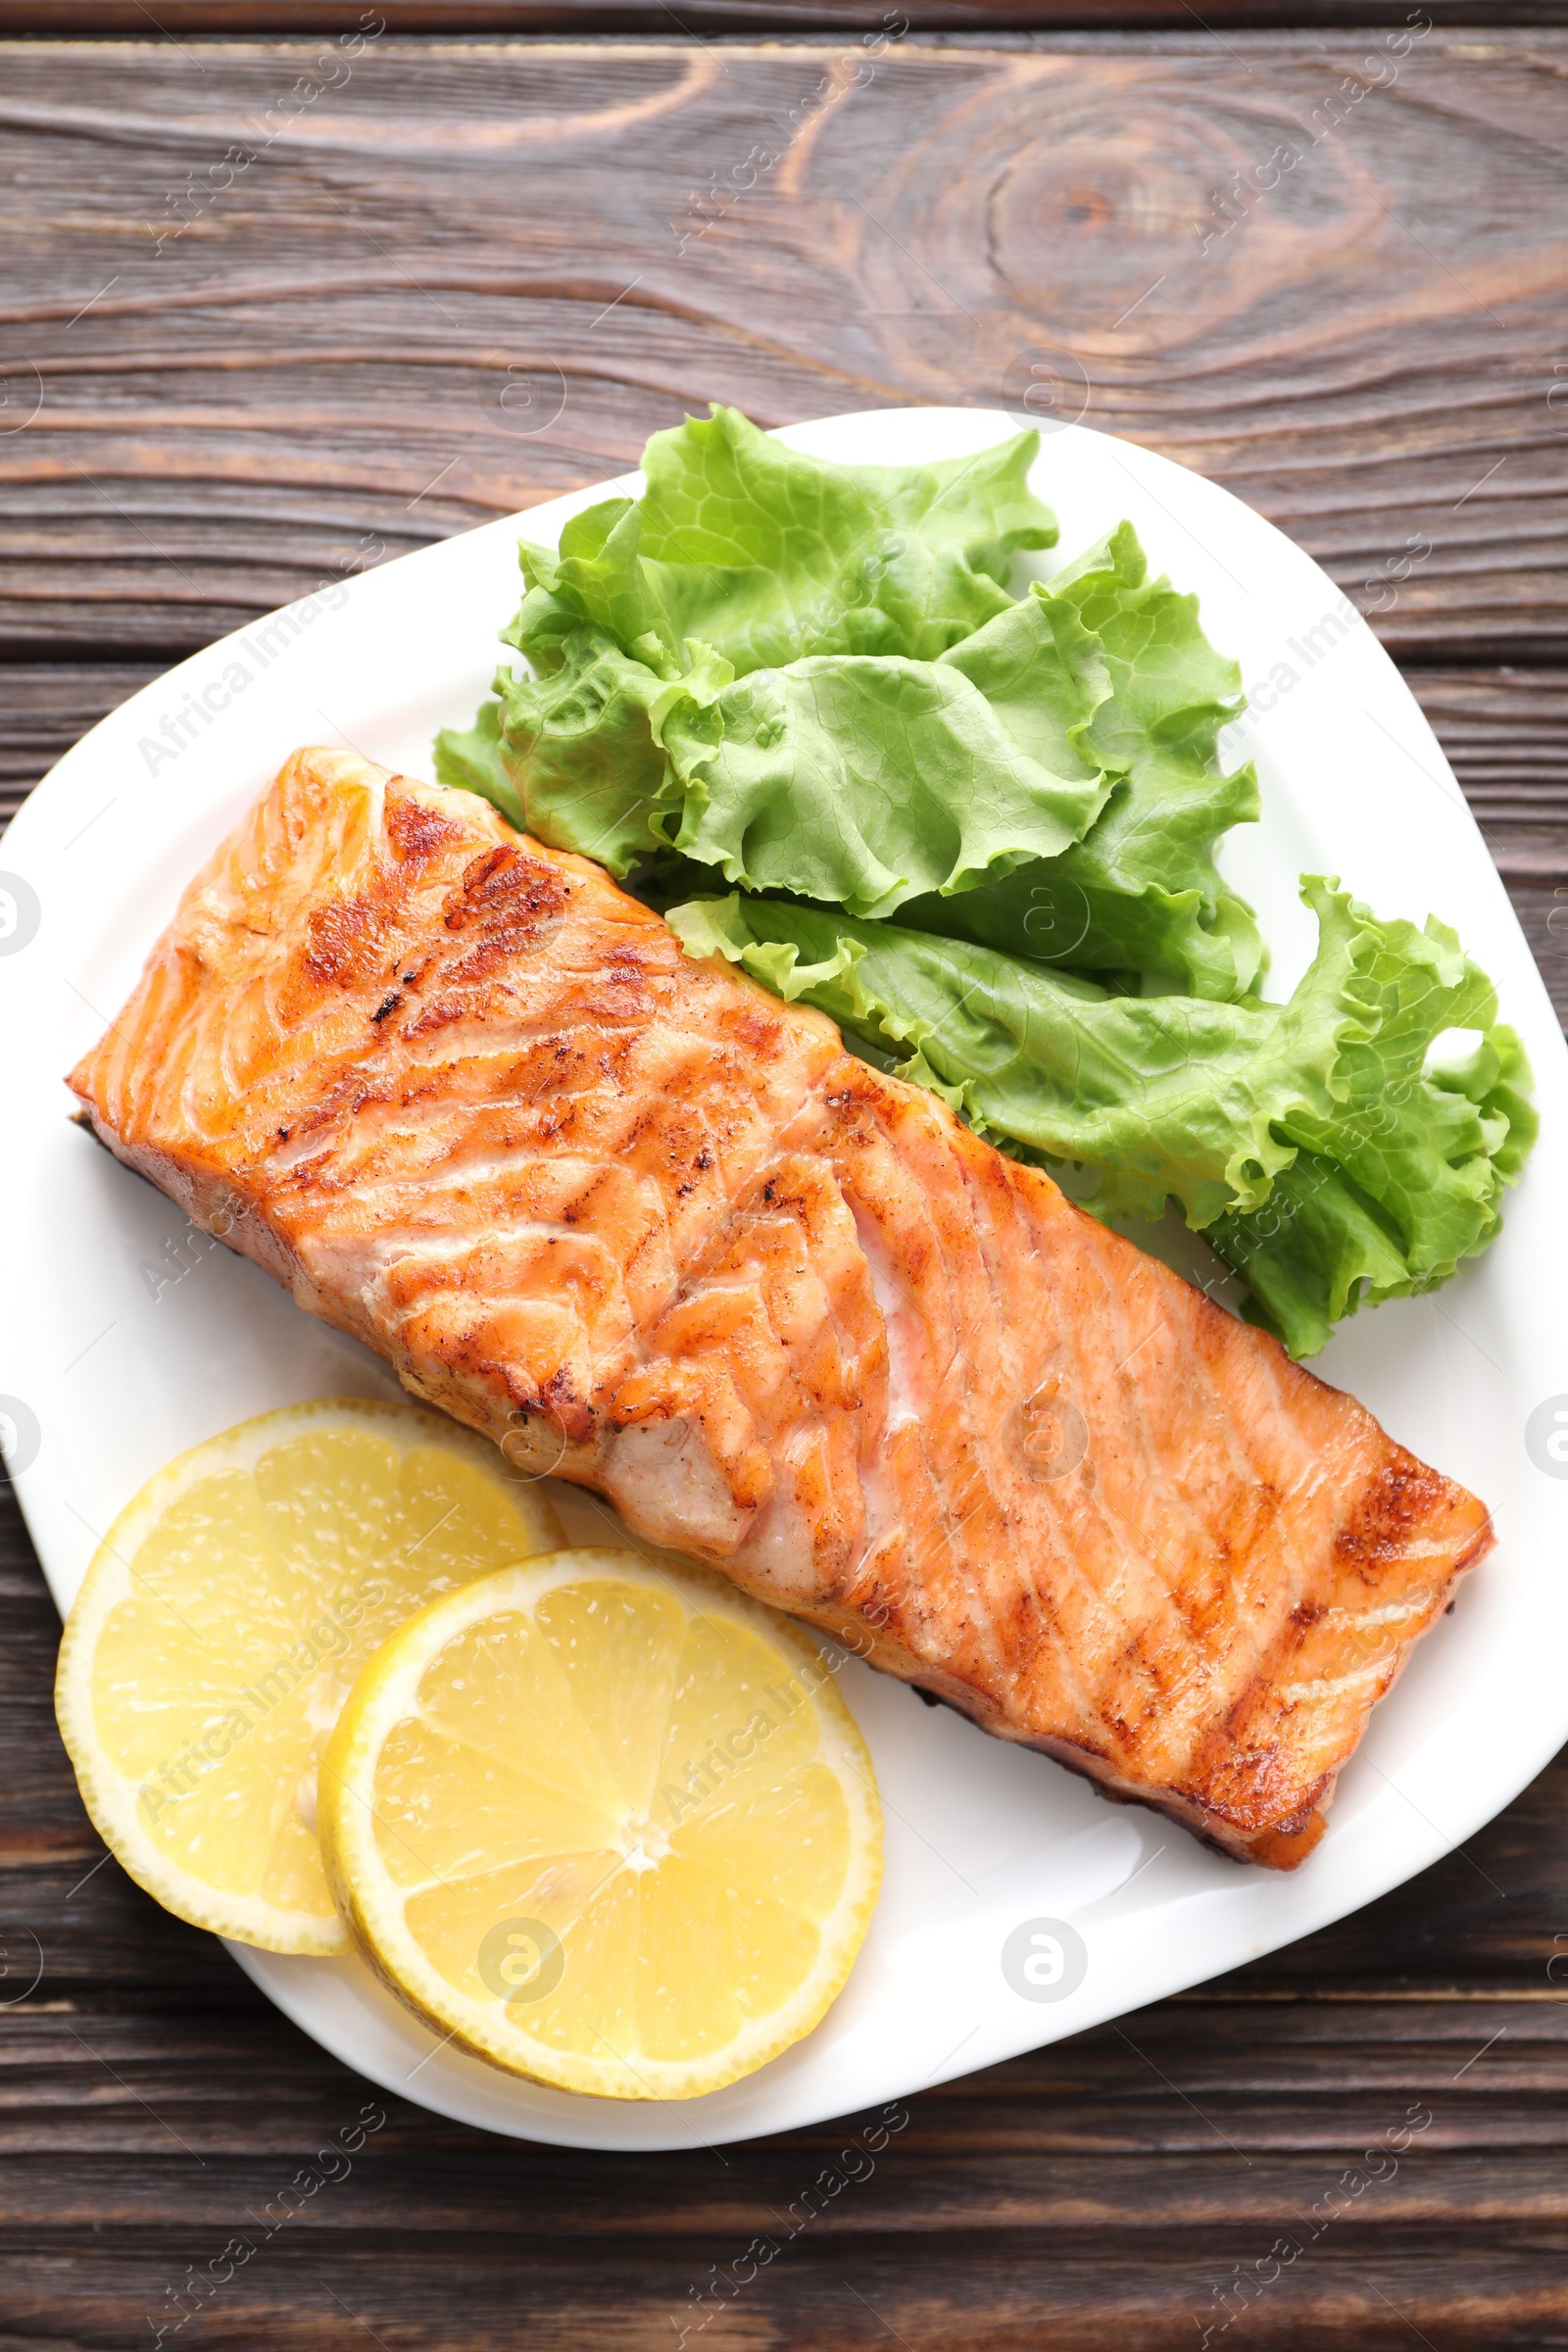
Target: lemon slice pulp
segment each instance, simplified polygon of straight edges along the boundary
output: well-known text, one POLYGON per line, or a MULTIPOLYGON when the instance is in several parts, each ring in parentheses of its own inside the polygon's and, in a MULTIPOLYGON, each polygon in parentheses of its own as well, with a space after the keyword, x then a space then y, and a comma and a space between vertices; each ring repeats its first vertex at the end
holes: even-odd
POLYGON ((673 1579, 625 1550, 564 1550, 452 1592, 412 1618, 367 1667, 343 1710, 321 1770, 321 1841, 338 1901, 371 1966, 435 2030, 508 2070, 574 2090, 626 2098, 681 2099, 716 2088, 752 2071, 811 2030, 843 1984, 864 1934, 881 1877, 881 1820, 869 1756, 817 1648, 793 1628, 700 1570, 673 1579))
POLYGON ((350 1398, 293 1406, 249 1420, 179 1457, 154 1477, 114 1523, 91 1563, 66 1628, 56 1681, 57 1717, 91 1819, 130 1875, 169 1909, 194 1924, 271 1950, 324 1954, 348 1949, 315 1837, 317 1767, 347 1691, 367 1658, 413 1611, 443 1592, 562 1542, 556 1515, 532 1484, 516 1479, 495 1447, 433 1412, 350 1398))

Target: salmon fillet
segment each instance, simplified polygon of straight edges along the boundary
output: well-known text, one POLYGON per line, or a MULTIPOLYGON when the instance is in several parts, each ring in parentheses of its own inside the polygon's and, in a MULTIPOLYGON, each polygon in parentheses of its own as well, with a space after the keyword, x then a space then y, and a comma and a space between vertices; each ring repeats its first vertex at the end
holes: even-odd
POLYGON ((1089 1773, 1110 1795, 1152 1803, 1239 1858, 1294 1869, 1320 1838, 1335 1780, 1408 1652, 1492 1540, 1485 1506, 1391 1440, 1366 1410, 965 1128, 939 1099, 850 1057, 827 1017, 780 1003, 724 963, 690 960, 665 925, 585 859, 540 848, 476 798, 390 775, 339 751, 301 751, 192 883, 122 1014, 70 1079, 102 1141, 327 1322, 379 1351, 411 1391, 498 1441, 514 1463, 600 1490, 641 1535, 698 1557, 1003 1736, 1089 1773))

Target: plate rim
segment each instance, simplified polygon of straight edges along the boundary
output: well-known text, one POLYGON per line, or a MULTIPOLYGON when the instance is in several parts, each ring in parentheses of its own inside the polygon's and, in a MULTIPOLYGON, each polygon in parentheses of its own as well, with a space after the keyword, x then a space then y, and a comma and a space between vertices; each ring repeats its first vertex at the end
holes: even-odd
MULTIPOLYGON (((1560 1721, 1549 1736, 1539 1731, 1535 1740, 1521 1740, 1506 1770, 1490 1782, 1460 1836, 1451 1838, 1429 1822, 1425 1836, 1412 1831, 1406 1859, 1393 1874, 1386 1866, 1375 1871, 1376 1886, 1348 1887, 1341 1900, 1338 1893, 1300 1907, 1312 1916, 1264 1935, 1249 1955, 1230 1955, 1211 1965, 1190 1966, 1186 1960, 1174 1960, 1165 1969, 1145 1966, 1145 1983, 1131 2002, 1121 1996, 1110 1969, 1104 2001, 1072 2002, 1054 2031, 1055 2013, 1034 2010, 1022 2021, 1024 2028, 1044 2028, 1013 2035, 1001 2055, 1023 2052, 1099 2024, 1240 1966, 1243 1959, 1282 1947, 1344 1918, 1402 1885, 1460 1844, 1514 1800, 1557 1751, 1568 1729, 1568 1692, 1565 1689, 1560 1721), (1506 1793, 1495 1795, 1495 1787, 1507 1782, 1506 1793)), ((547 2127, 549 2119, 532 2113, 514 2124, 479 2119, 454 2095, 442 2097, 440 2081, 426 2081, 418 2091, 385 2078, 360 2054, 346 2058, 340 2045, 318 2031, 300 1998, 286 1992, 276 1964, 285 1957, 229 1945, 241 1967, 299 2027, 345 2063, 398 2096, 413 2097, 437 2112, 483 2129, 554 2144, 608 2149, 690 2148, 695 2137, 710 2145, 700 2132, 610 2136, 592 2127, 606 2104, 626 2115, 619 2103, 578 2099, 585 2131, 547 2127)), ((74 788, 74 776, 90 771, 94 744, 110 730, 122 730, 136 710, 151 709, 154 700, 200 665, 210 664, 278 616, 276 612, 257 619, 188 656, 149 681, 100 720, 62 756, 24 803, 6 837, 7 848, 17 842, 25 856, 32 835, 55 799, 74 788)), ((350 596, 396 594, 393 578, 409 565, 436 560, 457 561, 481 538, 555 531, 572 514, 602 498, 634 492, 641 476, 632 469, 419 548, 344 585, 350 596)), ((1128 469, 1141 490, 1143 468, 1168 474, 1236 510, 1282 544, 1322 582, 1326 596, 1337 598, 1342 592, 1305 550, 1220 483, 1159 452, 1079 423, 1042 432, 1042 456, 1050 450, 1057 432, 1091 439, 1128 453, 1128 469)), ((1522 928, 1497 875, 1472 812, 1467 811, 1475 847, 1500 897, 1538 996, 1530 1022, 1522 1018, 1521 974, 1509 972, 1507 1014, 1530 1033, 1532 1055, 1537 1062, 1538 1100, 1553 1092, 1542 1063, 1541 1016, 1544 1010, 1554 1046, 1546 1049, 1559 1098, 1568 1074, 1568 1048, 1522 928)), ((784 441, 864 427, 870 421, 893 417, 929 419, 939 431, 945 421, 959 418, 967 431, 986 421, 1004 430, 1040 429, 1038 420, 1001 410, 893 403, 775 429, 784 441)), ((860 2112, 866 2101, 847 2111, 808 2101, 798 2114, 758 2124, 707 2114, 710 2107, 766 2081, 784 2061, 775 2061, 742 2083, 685 2105, 695 2122, 699 2117, 722 2143, 831 2121, 837 2114, 860 2112)), ((1396 665, 1368 627, 1364 634, 1372 655, 1393 682, 1423 745, 1452 782, 1452 775, 1434 732, 1396 665)), ((12 1482, 54 1597, 60 1606, 60 1585, 27 1498, 36 1472, 24 1471, 12 1482)), ((887 2094, 898 2099, 996 2061, 995 2054, 965 2059, 959 2051, 945 2071, 940 2065, 923 2083, 887 2094)), ((7 966, 0 962, 0 1001, 13 1010, 7 966)), ((9 1197, 20 1182, 15 1164, 3 1170, 3 1192, 9 1197)), ((1326 1871, 1319 1882, 1297 1878, 1292 1884, 1303 1891, 1320 1882, 1326 1890, 1331 1881, 1326 1871)), ((24 1158, 28 1145, 20 1136, 8 1164, 24 1158)), ((306 597, 276 611, 289 613, 311 600, 306 597)), ((13 1349, 0 1347, 0 1364, 10 1359, 13 1349)), ((631 2113, 642 2119, 648 2112, 638 2102, 631 2113)), ((1327 1840, 1318 1858, 1329 1861, 1327 1840)))

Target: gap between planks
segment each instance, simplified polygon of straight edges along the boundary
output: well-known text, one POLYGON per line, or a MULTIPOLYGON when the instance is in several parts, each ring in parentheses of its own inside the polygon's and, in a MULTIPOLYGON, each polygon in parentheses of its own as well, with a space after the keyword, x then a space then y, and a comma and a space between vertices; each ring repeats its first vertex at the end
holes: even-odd
POLYGON ((1213 2006, 1236 2004, 1378 2004, 1512 2003, 1568 2003, 1568 1985, 1550 1989, 1301 1989, 1235 1990, 1215 1991, 1207 1987, 1196 1987, 1166 1997, 1173 2003, 1190 2004, 1201 2002, 1213 2006))

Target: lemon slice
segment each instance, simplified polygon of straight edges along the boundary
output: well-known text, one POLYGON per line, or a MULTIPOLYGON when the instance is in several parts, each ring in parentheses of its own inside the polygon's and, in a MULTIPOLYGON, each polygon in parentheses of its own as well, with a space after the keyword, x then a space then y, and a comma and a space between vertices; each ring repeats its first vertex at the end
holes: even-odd
POLYGON ((321 1840, 336 1896, 368 1959, 393 1989, 441 2034, 506 2069, 571 2090, 631 2099, 695 2097, 750 2073, 811 2030, 843 1985, 863 1937, 881 1879, 881 1820, 870 1757, 817 1649, 794 1629, 700 1570, 672 1576, 620 1549, 567 1551, 495 1574, 434 1602, 407 1623, 368 1666, 347 1702, 321 1767, 321 1840))
POLYGON ((348 1949, 314 1835, 317 1765, 348 1690, 368 1655, 416 1609, 443 1592, 562 1542, 558 1520, 535 1487, 513 1476, 495 1447, 436 1414, 394 1403, 328 1399, 254 1417, 175 1459, 148 1483, 112 1526, 90 1565, 65 1631, 55 1689, 58 1720, 90 1818, 129 1874, 172 1912, 196 1925, 271 1950, 326 1954, 348 1949))

